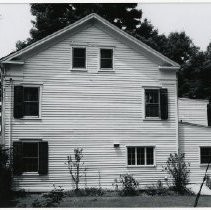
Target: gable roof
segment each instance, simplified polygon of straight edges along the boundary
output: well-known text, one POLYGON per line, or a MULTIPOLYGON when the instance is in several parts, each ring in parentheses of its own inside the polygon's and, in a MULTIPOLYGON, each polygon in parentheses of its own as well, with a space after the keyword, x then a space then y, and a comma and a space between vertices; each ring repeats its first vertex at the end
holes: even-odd
POLYGON ((98 15, 94 13, 92 13, 70 25, 50 35, 49 35, 42 39, 20 50, 8 55, 8 56, 1 58, 0 61, 2 63, 11 63, 11 60, 14 58, 24 54, 40 46, 53 39, 58 37, 67 32, 69 32, 83 25, 88 23, 89 21, 94 20, 99 22, 105 26, 105 28, 109 28, 110 30, 114 31, 120 35, 133 43, 142 49, 156 57, 158 59, 166 63, 175 69, 179 69, 180 65, 153 49, 139 40, 125 32, 98 15))

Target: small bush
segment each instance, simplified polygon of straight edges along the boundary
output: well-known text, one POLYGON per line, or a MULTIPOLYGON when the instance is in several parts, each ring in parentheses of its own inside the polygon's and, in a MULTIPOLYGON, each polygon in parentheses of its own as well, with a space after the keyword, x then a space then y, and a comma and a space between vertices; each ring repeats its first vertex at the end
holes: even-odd
POLYGON ((54 185, 54 189, 48 193, 43 194, 41 198, 37 199, 34 200, 32 204, 32 207, 56 207, 60 202, 64 196, 64 189, 60 188, 62 187, 60 185, 57 189, 54 184, 53 187, 54 185))
POLYGON ((115 185, 115 190, 117 190, 121 196, 126 196, 137 195, 138 193, 137 189, 139 185, 138 181, 133 178, 133 176, 129 174, 122 174, 119 179, 115 179, 113 185, 114 187, 115 185), (121 184, 121 186, 119 189, 119 184, 121 184))
POLYGON ((173 185, 174 190, 179 193, 183 194, 187 192, 186 186, 189 182, 189 177, 190 171, 188 167, 189 167, 189 163, 186 163, 184 159, 185 157, 184 153, 182 154, 178 154, 174 153, 176 154, 171 154, 166 163, 166 166, 163 167, 166 172, 172 177, 173 185))
POLYGON ((159 179, 156 184, 148 187, 147 188, 145 192, 146 192, 146 194, 154 196, 155 195, 170 195, 171 193, 169 189, 164 187, 161 181, 159 179))
POLYGON ((0 201, 3 200, 11 198, 12 194, 12 166, 11 162, 10 155, 11 150, 6 148, 2 145, 0 145, 0 201))
POLYGON ((206 185, 210 190, 211 188, 211 179, 209 175, 207 175, 206 178, 206 185))
POLYGON ((98 188, 90 187, 92 188, 88 188, 80 189, 76 191, 77 190, 72 190, 67 192, 67 196, 73 197, 76 196, 76 197, 79 196, 102 196, 105 192, 102 188, 98 188))

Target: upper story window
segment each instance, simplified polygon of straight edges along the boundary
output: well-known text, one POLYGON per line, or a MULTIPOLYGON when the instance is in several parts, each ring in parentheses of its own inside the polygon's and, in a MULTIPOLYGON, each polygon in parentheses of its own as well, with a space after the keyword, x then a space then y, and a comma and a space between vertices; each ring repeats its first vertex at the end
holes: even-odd
POLYGON ((211 160, 211 147, 201 147, 200 150, 200 163, 203 164, 208 164, 211 160))
POLYGON ((157 118, 165 120, 168 119, 168 93, 166 88, 162 88, 158 89, 145 89, 145 118, 157 118))
POLYGON ((100 49, 100 68, 103 69, 113 69, 113 49, 100 49))
POLYGON ((73 53, 72 66, 74 68, 86 68, 86 48, 72 48, 73 50, 72 55, 73 53))
POLYGON ((145 116, 148 117, 160 117, 160 110, 159 89, 146 89, 145 92, 145 116))
POLYGON ((33 87, 25 86, 27 87, 21 86, 15 86, 14 89, 14 118, 21 118, 25 116, 35 117, 39 117, 39 112, 40 112, 39 108, 40 100, 39 94, 40 90, 40 87, 33 87))
POLYGON ((137 146, 139 147, 127 147, 127 163, 129 166, 134 165, 150 165, 154 165, 154 147, 146 146, 148 147, 141 147, 137 146))

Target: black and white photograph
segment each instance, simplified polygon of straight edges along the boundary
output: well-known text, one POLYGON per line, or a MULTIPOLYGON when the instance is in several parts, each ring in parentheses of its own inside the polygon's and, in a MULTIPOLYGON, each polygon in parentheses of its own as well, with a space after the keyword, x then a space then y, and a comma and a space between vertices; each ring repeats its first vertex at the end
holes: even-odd
POLYGON ((211 23, 211 2, 166 2, 162 1, 112 2, 75 2, 11 2, 0 2, 0 96, 0 208, 134 208, 211 207, 211 23))

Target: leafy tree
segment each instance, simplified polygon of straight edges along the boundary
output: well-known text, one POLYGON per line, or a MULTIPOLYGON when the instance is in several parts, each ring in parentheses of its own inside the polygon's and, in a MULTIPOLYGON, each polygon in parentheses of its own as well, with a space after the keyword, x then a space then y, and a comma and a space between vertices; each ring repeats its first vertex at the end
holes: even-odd
POLYGON ((18 41, 16 46, 18 50, 21 49, 31 43, 41 39, 46 36, 82 18, 91 13, 96 13, 103 17, 120 28, 131 31, 136 29, 136 25, 138 25, 142 16, 142 11, 137 9, 136 10, 137 3, 115 3, 117 4, 106 3, 102 4, 98 3, 78 3, 66 4, 31 4, 31 11, 32 15, 36 17, 36 21, 32 21, 33 27, 30 32, 31 37, 26 41, 18 41))

